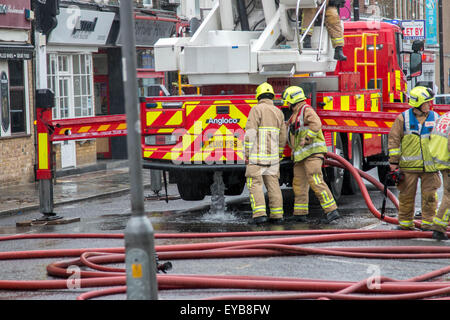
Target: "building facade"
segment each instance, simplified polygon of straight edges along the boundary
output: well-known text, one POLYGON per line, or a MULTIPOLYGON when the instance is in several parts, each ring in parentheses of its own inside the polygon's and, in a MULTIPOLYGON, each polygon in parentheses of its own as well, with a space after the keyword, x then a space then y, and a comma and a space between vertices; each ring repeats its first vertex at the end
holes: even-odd
POLYGON ((34 180, 35 141, 32 121, 34 120, 33 105, 33 71, 32 64, 33 52, 30 13, 30 0, 3 0, 0 6, 0 187, 29 182, 34 180))
MULTIPOLYGON (((360 11, 363 18, 371 18, 372 15, 379 16, 385 19, 410 20, 424 20, 426 33, 425 46, 423 64, 423 72, 422 76, 418 78, 418 83, 424 84, 430 86, 438 93, 450 93, 450 41, 444 37, 450 30, 450 21, 446 21, 445 18, 450 11, 450 2, 441 0, 359 0, 360 11), (440 11, 443 17, 442 22, 438 19, 440 11), (442 30, 442 37, 439 35, 442 30)), ((353 1, 349 0, 347 2, 350 7, 353 1)), ((415 83, 410 83, 411 88, 415 83)))
MULTIPOLYGON (((119 0, 61 0, 57 26, 47 38, 46 71, 47 86, 55 92, 54 119, 79 118, 125 113, 123 92, 119 0)), ((31 0, 3 0, 0 6, 0 187, 35 181, 36 149, 35 127, 34 94, 38 64, 33 58, 36 52, 32 30, 33 18, 31 11, 31 0)), ((159 94, 159 84, 170 88, 175 78, 171 75, 155 72, 154 65, 153 46, 157 39, 180 33, 180 18, 188 21, 193 18, 204 19, 215 0, 136 0, 136 28, 139 95, 150 95, 159 94)), ((439 38, 439 4, 442 4, 443 17, 450 11, 450 4, 445 1, 433 0, 359 0, 359 12, 362 19, 426 20, 431 27, 427 30, 423 81, 433 79, 440 92, 450 92, 450 42, 443 37, 439 38)), ((126 159, 126 137, 118 137, 53 143, 55 170, 88 166, 96 163, 98 158, 115 159, 126 159)), ((347 0, 347 8, 340 10, 347 19, 353 18, 354 0, 347 0)), ((443 35, 450 33, 450 22, 442 20, 443 35)))
MULTIPOLYGON (((0 188, 15 184, 30 183, 34 182, 37 162, 36 151, 34 91, 42 82, 55 93, 55 106, 52 113, 53 119, 80 118, 111 114, 125 114, 124 105, 121 56, 119 0, 82 0, 72 1, 60 0, 56 28, 43 41, 39 35, 32 32, 33 19, 32 0, 4 0, 0 5, 0 188), (36 40, 40 46, 45 42, 46 81, 39 80, 43 58, 37 58, 36 40)), ((139 17, 136 21, 136 36, 139 41, 137 51, 139 87, 139 94, 155 94, 150 90, 156 85, 165 83, 165 75, 154 71, 153 46, 159 37, 170 37, 176 30, 176 4, 171 1, 154 1, 150 3, 135 1, 136 13, 139 17)), ((53 168, 56 172, 71 169, 95 165, 98 158, 126 159, 126 136, 116 138, 93 139, 53 143, 53 168)))
MULTIPOLYGON (((111 8, 95 4, 75 5, 63 2, 60 7, 59 13, 57 17, 58 23, 55 29, 50 33, 47 43, 47 86, 55 93, 55 105, 52 116, 55 120, 71 118, 79 118, 94 117, 96 113, 96 99, 94 85, 94 54, 106 47, 108 39, 116 13, 111 8)), ((91 139, 74 141, 54 142, 53 147, 56 157, 55 165, 57 169, 73 168, 95 164, 97 159, 96 152, 96 139, 91 139)))

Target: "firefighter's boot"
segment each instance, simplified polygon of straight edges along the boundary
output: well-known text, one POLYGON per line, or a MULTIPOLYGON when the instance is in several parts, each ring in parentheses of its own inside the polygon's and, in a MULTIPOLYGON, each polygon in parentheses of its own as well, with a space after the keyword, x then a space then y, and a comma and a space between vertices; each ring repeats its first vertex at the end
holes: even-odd
POLYGON ((266 223, 269 220, 267 216, 260 216, 258 217, 253 218, 248 222, 253 225, 258 225, 266 223))
POLYGON ((297 222, 305 223, 309 221, 308 220, 307 215, 293 215, 291 218, 292 221, 297 222))
POLYGON ((325 218, 323 218, 321 222, 325 224, 328 224, 335 220, 340 218, 340 214, 339 216, 338 210, 334 210, 326 214, 325 218))
POLYGON ((433 231, 432 238, 439 241, 446 240, 448 240, 448 235, 447 237, 446 233, 438 231, 433 231))
POLYGON ((308 49, 312 48, 311 40, 312 36, 310 35, 306 35, 303 42, 303 47, 304 49, 308 49))
POLYGON ((415 227, 413 226, 409 227, 398 225, 394 227, 393 230, 406 231, 414 231, 415 229, 415 227))
POLYGON ((334 59, 340 61, 346 61, 347 59, 347 58, 343 53, 343 47, 341 46, 337 46, 335 49, 334 59))

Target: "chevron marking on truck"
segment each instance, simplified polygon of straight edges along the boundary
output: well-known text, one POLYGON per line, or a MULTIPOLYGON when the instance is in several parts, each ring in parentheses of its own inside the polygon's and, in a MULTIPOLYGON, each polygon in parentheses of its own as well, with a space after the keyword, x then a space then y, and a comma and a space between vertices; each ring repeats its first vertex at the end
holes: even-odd
POLYGON ((157 107, 151 110, 147 110, 146 125, 151 132, 158 134, 171 134, 182 138, 174 146, 167 145, 159 147, 154 150, 145 146, 143 154, 146 159, 150 157, 183 163, 212 163, 228 161, 243 161, 243 142, 248 114, 252 106, 256 105, 256 100, 224 100, 209 101, 192 101, 183 104, 183 109, 167 115, 169 109, 161 109, 162 102, 157 102, 157 107), (227 112, 222 114, 217 112, 218 107, 228 107, 227 112), (178 128, 166 128, 169 126, 178 126, 178 128))
POLYGON ((322 120, 324 126, 323 130, 358 133, 379 134, 388 133, 397 116, 397 114, 390 112, 345 112, 337 111, 317 110, 317 113, 322 120))
POLYGON ((96 121, 95 117, 89 118, 63 119, 52 121, 55 131, 51 138, 52 141, 58 141, 82 139, 113 136, 121 136, 126 135, 126 129, 127 129, 125 117, 117 116, 105 116, 105 122, 110 119, 111 123, 106 124, 96 121), (86 122, 92 122, 91 126, 86 122))

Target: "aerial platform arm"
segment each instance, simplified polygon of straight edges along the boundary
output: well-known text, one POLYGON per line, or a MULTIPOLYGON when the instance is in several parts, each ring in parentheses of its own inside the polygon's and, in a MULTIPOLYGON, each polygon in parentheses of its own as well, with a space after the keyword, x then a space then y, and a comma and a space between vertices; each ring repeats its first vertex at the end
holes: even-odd
POLYGON ((155 44, 155 70, 160 71, 177 71, 188 76, 189 82, 194 85, 235 84, 258 84, 272 77, 282 77, 302 73, 325 72, 334 71, 337 62, 333 57, 334 51, 325 28, 310 26, 314 29, 312 45, 317 49, 302 49, 301 39, 299 33, 298 16, 294 19, 290 17, 300 14, 300 9, 318 8, 323 16, 327 3, 319 0, 255 0, 255 9, 248 13, 248 20, 252 22, 253 29, 258 26, 260 22, 265 22, 264 30, 246 30, 235 23, 239 11, 235 8, 233 0, 217 0, 208 15, 192 37, 161 39, 155 44))

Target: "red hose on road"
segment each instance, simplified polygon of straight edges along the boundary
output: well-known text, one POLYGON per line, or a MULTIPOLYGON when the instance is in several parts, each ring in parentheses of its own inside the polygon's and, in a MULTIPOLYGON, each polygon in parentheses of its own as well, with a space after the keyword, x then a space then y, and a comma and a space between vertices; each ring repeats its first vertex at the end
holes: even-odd
MULTIPOLYGON (((183 259, 193 259, 309 255, 328 255, 355 258, 388 259, 450 259, 450 250, 449 246, 400 246, 366 247, 305 247, 310 244, 349 241, 430 238, 431 232, 382 230, 288 230, 276 231, 170 234, 155 234, 155 239, 171 239, 239 237, 266 237, 262 239, 224 241, 169 245, 159 245, 155 248, 160 260, 183 259)), ((406 280, 397 280, 379 276, 376 290, 368 285, 375 279, 364 279, 356 282, 309 279, 253 276, 183 275, 157 275, 159 290, 215 288, 228 289, 252 289, 259 293, 263 290, 284 291, 293 291, 299 293, 216 297, 214 299, 319 299, 383 300, 404 299, 445 298, 450 296, 450 283, 446 281, 429 281, 450 273, 450 267, 446 267, 406 280)), ((77 257, 73 259, 53 262, 47 266, 47 274, 67 280, 0 280, 0 290, 40 290, 73 288, 74 284, 81 288, 119 286, 83 293, 77 299, 89 299, 114 294, 122 294, 126 292, 125 268, 103 266, 112 263, 124 263, 125 251, 123 247, 111 248, 62 249, 12 252, 0 252, 0 260, 15 259, 35 259, 65 257, 77 257), (68 268, 72 266, 79 266, 78 279, 73 279, 73 274, 68 268)), ((362 178, 374 184, 380 191, 384 187, 371 176, 352 167, 350 163, 338 156, 330 153, 326 155, 335 160, 327 160, 327 164, 343 167, 349 170, 355 177, 370 211, 380 220, 381 215, 372 203, 362 178)), ((122 239, 124 234, 26 234, 0 237, 0 241, 46 238, 56 238, 87 239, 91 238, 114 239, 122 239)), ((398 209, 398 201, 389 190, 388 197, 398 209)), ((385 222, 396 224, 398 220, 387 216, 385 222)))

